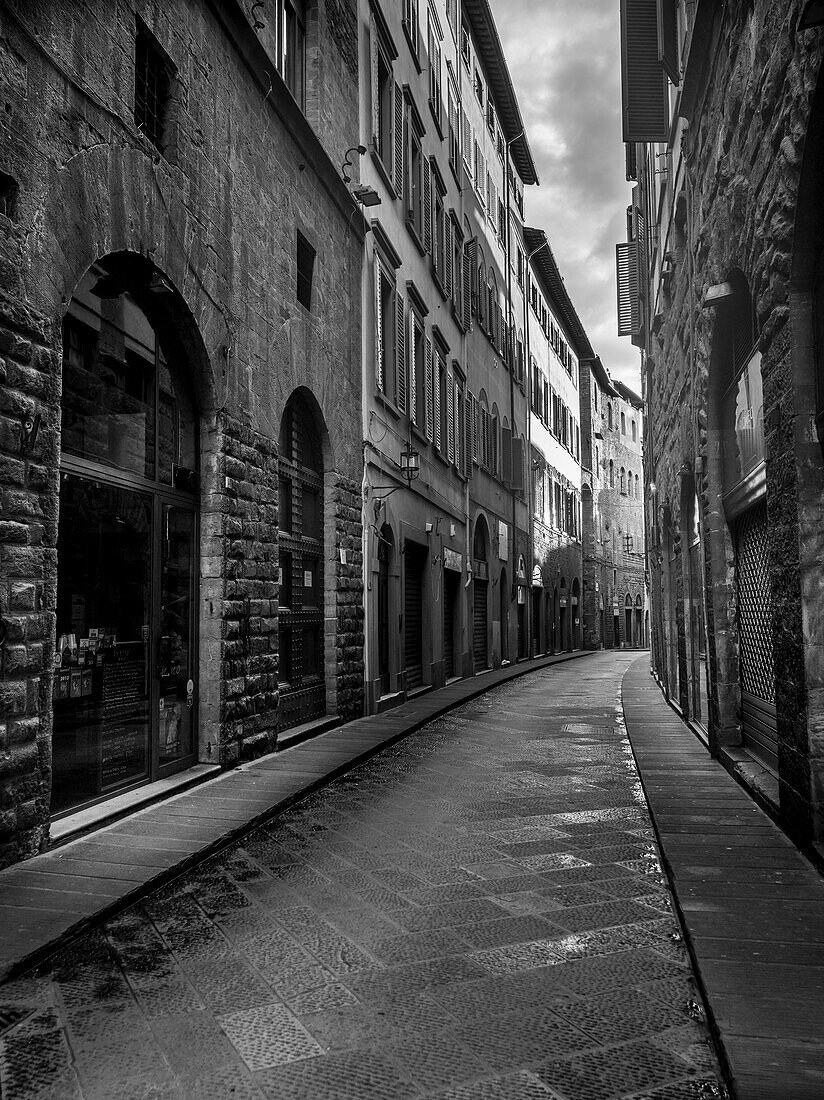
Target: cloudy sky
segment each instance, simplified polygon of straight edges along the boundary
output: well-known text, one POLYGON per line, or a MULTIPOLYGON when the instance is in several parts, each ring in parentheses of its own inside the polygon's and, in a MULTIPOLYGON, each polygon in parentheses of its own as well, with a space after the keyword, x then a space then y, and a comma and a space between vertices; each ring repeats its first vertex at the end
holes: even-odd
POLYGON ((568 290, 591 341, 611 375, 640 391, 639 354, 628 338, 616 337, 615 244, 626 236, 625 210, 631 196, 625 177, 620 112, 619 0, 490 0, 510 68, 541 184, 525 190, 527 224, 545 229, 568 290))

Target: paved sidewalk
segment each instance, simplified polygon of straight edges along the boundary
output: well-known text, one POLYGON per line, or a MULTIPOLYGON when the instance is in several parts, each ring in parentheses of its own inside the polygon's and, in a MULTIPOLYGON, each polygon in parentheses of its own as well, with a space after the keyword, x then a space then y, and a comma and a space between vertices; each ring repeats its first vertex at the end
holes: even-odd
POLYGON ((690 948, 728 1063, 738 1100, 820 1100, 824 1095, 824 880, 704 747, 665 702, 649 671, 649 657, 640 657, 630 668, 623 679, 623 707, 627 728, 667 868, 687 931, 690 948))
POLYGON ((542 668, 574 659, 588 660, 593 655, 579 652, 530 660, 454 682, 441 689, 421 694, 395 709, 342 725, 312 740, 238 767, 192 789, 151 805, 111 825, 0 872, 0 980, 32 965, 60 942, 173 877, 253 826, 302 798, 306 794, 428 722, 494 686, 542 668))

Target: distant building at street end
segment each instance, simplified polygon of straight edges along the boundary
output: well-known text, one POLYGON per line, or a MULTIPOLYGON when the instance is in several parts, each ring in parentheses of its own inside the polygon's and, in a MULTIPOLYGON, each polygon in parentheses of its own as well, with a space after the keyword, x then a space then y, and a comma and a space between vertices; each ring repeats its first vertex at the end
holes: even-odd
POLYGON ((668 699, 708 742, 709 749, 767 802, 780 821, 801 844, 824 842, 824 598, 822 540, 824 513, 824 56, 822 5, 808 0, 735 0, 727 4, 625 0, 622 4, 623 113, 628 181, 633 181, 626 240, 617 246, 619 331, 640 347, 646 416, 645 467, 653 668, 668 699))
POLYGON ((583 478, 584 642, 585 648, 636 648, 649 646, 642 461, 643 409, 641 398, 620 381, 612 381, 598 358, 591 360, 581 382, 581 418, 583 437, 582 474, 583 478))

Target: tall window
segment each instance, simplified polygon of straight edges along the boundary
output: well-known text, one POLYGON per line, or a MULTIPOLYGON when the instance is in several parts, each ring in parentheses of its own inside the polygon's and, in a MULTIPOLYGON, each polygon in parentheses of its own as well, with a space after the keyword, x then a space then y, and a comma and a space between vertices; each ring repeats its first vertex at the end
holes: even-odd
POLYGON ((280 727, 286 728, 325 714, 324 659, 324 558, 323 462, 321 440, 312 414, 302 397, 292 395, 282 417, 279 447, 279 563, 280 575, 279 598, 279 647, 280 727))
POLYGON ((410 307, 409 314, 409 366, 410 388, 409 401, 410 419, 420 431, 424 431, 426 424, 426 411, 425 339, 423 321, 415 309, 410 307))
POLYGON ((406 210, 406 222, 414 231, 422 244, 424 235, 424 172, 425 168, 422 147, 424 132, 423 126, 417 111, 411 101, 407 99, 406 108, 406 124, 407 159, 405 200, 406 210))
POLYGON ((610 488, 614 488, 615 486, 614 463, 612 459, 610 459, 609 464, 609 482, 610 488))
POLYGON ((386 173, 391 173, 393 165, 393 96, 394 86, 392 68, 393 54, 384 34, 374 16, 371 21, 372 144, 373 149, 381 161, 386 173))
POLYGON ((281 71, 288 87, 301 109, 305 111, 305 50, 306 28, 305 0, 280 0, 278 7, 282 37, 281 71))
POLYGON ((447 215, 444 204, 446 189, 433 160, 432 165, 433 232, 432 253, 432 262, 435 273, 441 286, 445 288, 446 278, 447 236, 447 215))
POLYGON ((395 366, 394 362, 396 349, 395 330, 395 315, 396 301, 394 277, 390 275, 387 268, 376 252, 374 268, 375 292, 375 378, 377 390, 382 393, 391 400, 395 400, 395 366))
POLYGON ((146 27, 140 24, 136 35, 135 54, 134 118, 137 126, 161 153, 165 152, 167 141, 167 123, 172 89, 175 76, 174 66, 146 27))
POLYGON ((442 33, 431 9, 429 15, 428 37, 429 41, 429 104, 438 128, 442 130, 442 51, 441 47, 442 33))

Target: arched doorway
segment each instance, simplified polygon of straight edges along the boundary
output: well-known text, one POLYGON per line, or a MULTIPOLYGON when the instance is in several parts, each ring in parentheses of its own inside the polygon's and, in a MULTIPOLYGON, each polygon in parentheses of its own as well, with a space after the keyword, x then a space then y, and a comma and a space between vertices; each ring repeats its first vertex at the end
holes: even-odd
POLYGON ((566 584, 566 580, 563 576, 560 582, 559 605, 559 650, 567 650, 571 648, 569 638, 569 609, 568 605, 569 599, 566 584))
POLYGON ((480 515, 476 522, 473 544, 473 648, 474 672, 480 672, 488 667, 487 607, 488 601, 488 533, 485 519, 480 515))
POLYGON ((643 622, 643 610, 642 597, 638 595, 635 602, 635 612, 634 635, 636 647, 642 648, 644 645, 643 622))
MULTIPOLYGON (((63 369, 54 710, 52 813, 60 813, 110 796, 126 788, 168 775, 194 762, 197 669, 198 485, 199 418, 185 352, 151 289, 147 261, 122 253, 99 262, 84 275, 68 307, 63 326, 63 369)), ((164 298, 173 298, 172 289, 164 283, 164 298)))
POLYGON ((307 399, 299 390, 288 399, 281 421, 279 448, 279 559, 280 575, 279 598, 279 729, 283 730, 325 715, 326 706, 324 667, 324 527, 323 458, 321 430, 307 399))
POLYGON ((517 577, 517 656, 519 660, 527 657, 526 616, 527 582, 525 560, 521 555, 518 560, 517 577))
POLYGON ((378 611, 378 670, 380 695, 387 695, 391 689, 391 649, 390 622, 390 577, 393 566, 394 550, 394 541, 391 527, 385 523, 379 532, 378 543, 377 605, 378 611))
POLYGON ((407 538, 404 545, 404 661, 407 692, 414 690, 424 685, 424 597, 425 569, 428 558, 427 548, 407 538))
POLYGON ((630 649, 633 645, 633 609, 632 598, 628 592, 625 597, 625 646, 630 649))
POLYGON ((540 567, 536 564, 533 569, 532 582, 532 619, 531 623, 532 633, 532 655, 536 655, 542 652, 541 637, 543 582, 540 567))
POLYGON ((758 348, 753 302, 745 275, 737 270, 730 273, 726 283, 729 292, 716 309, 711 367, 714 402, 713 419, 722 444, 720 470, 723 508, 732 544, 735 575, 738 639, 738 665, 741 700, 740 717, 743 743, 766 766, 777 771, 777 722, 770 568, 773 557, 773 533, 767 517, 766 482, 761 354, 758 348))
POLYGON ((443 655, 444 679, 448 680, 456 676, 459 671, 456 655, 460 653, 460 635, 461 627, 459 613, 459 600, 461 588, 461 574, 458 566, 448 569, 445 562, 442 575, 443 579, 443 655))

